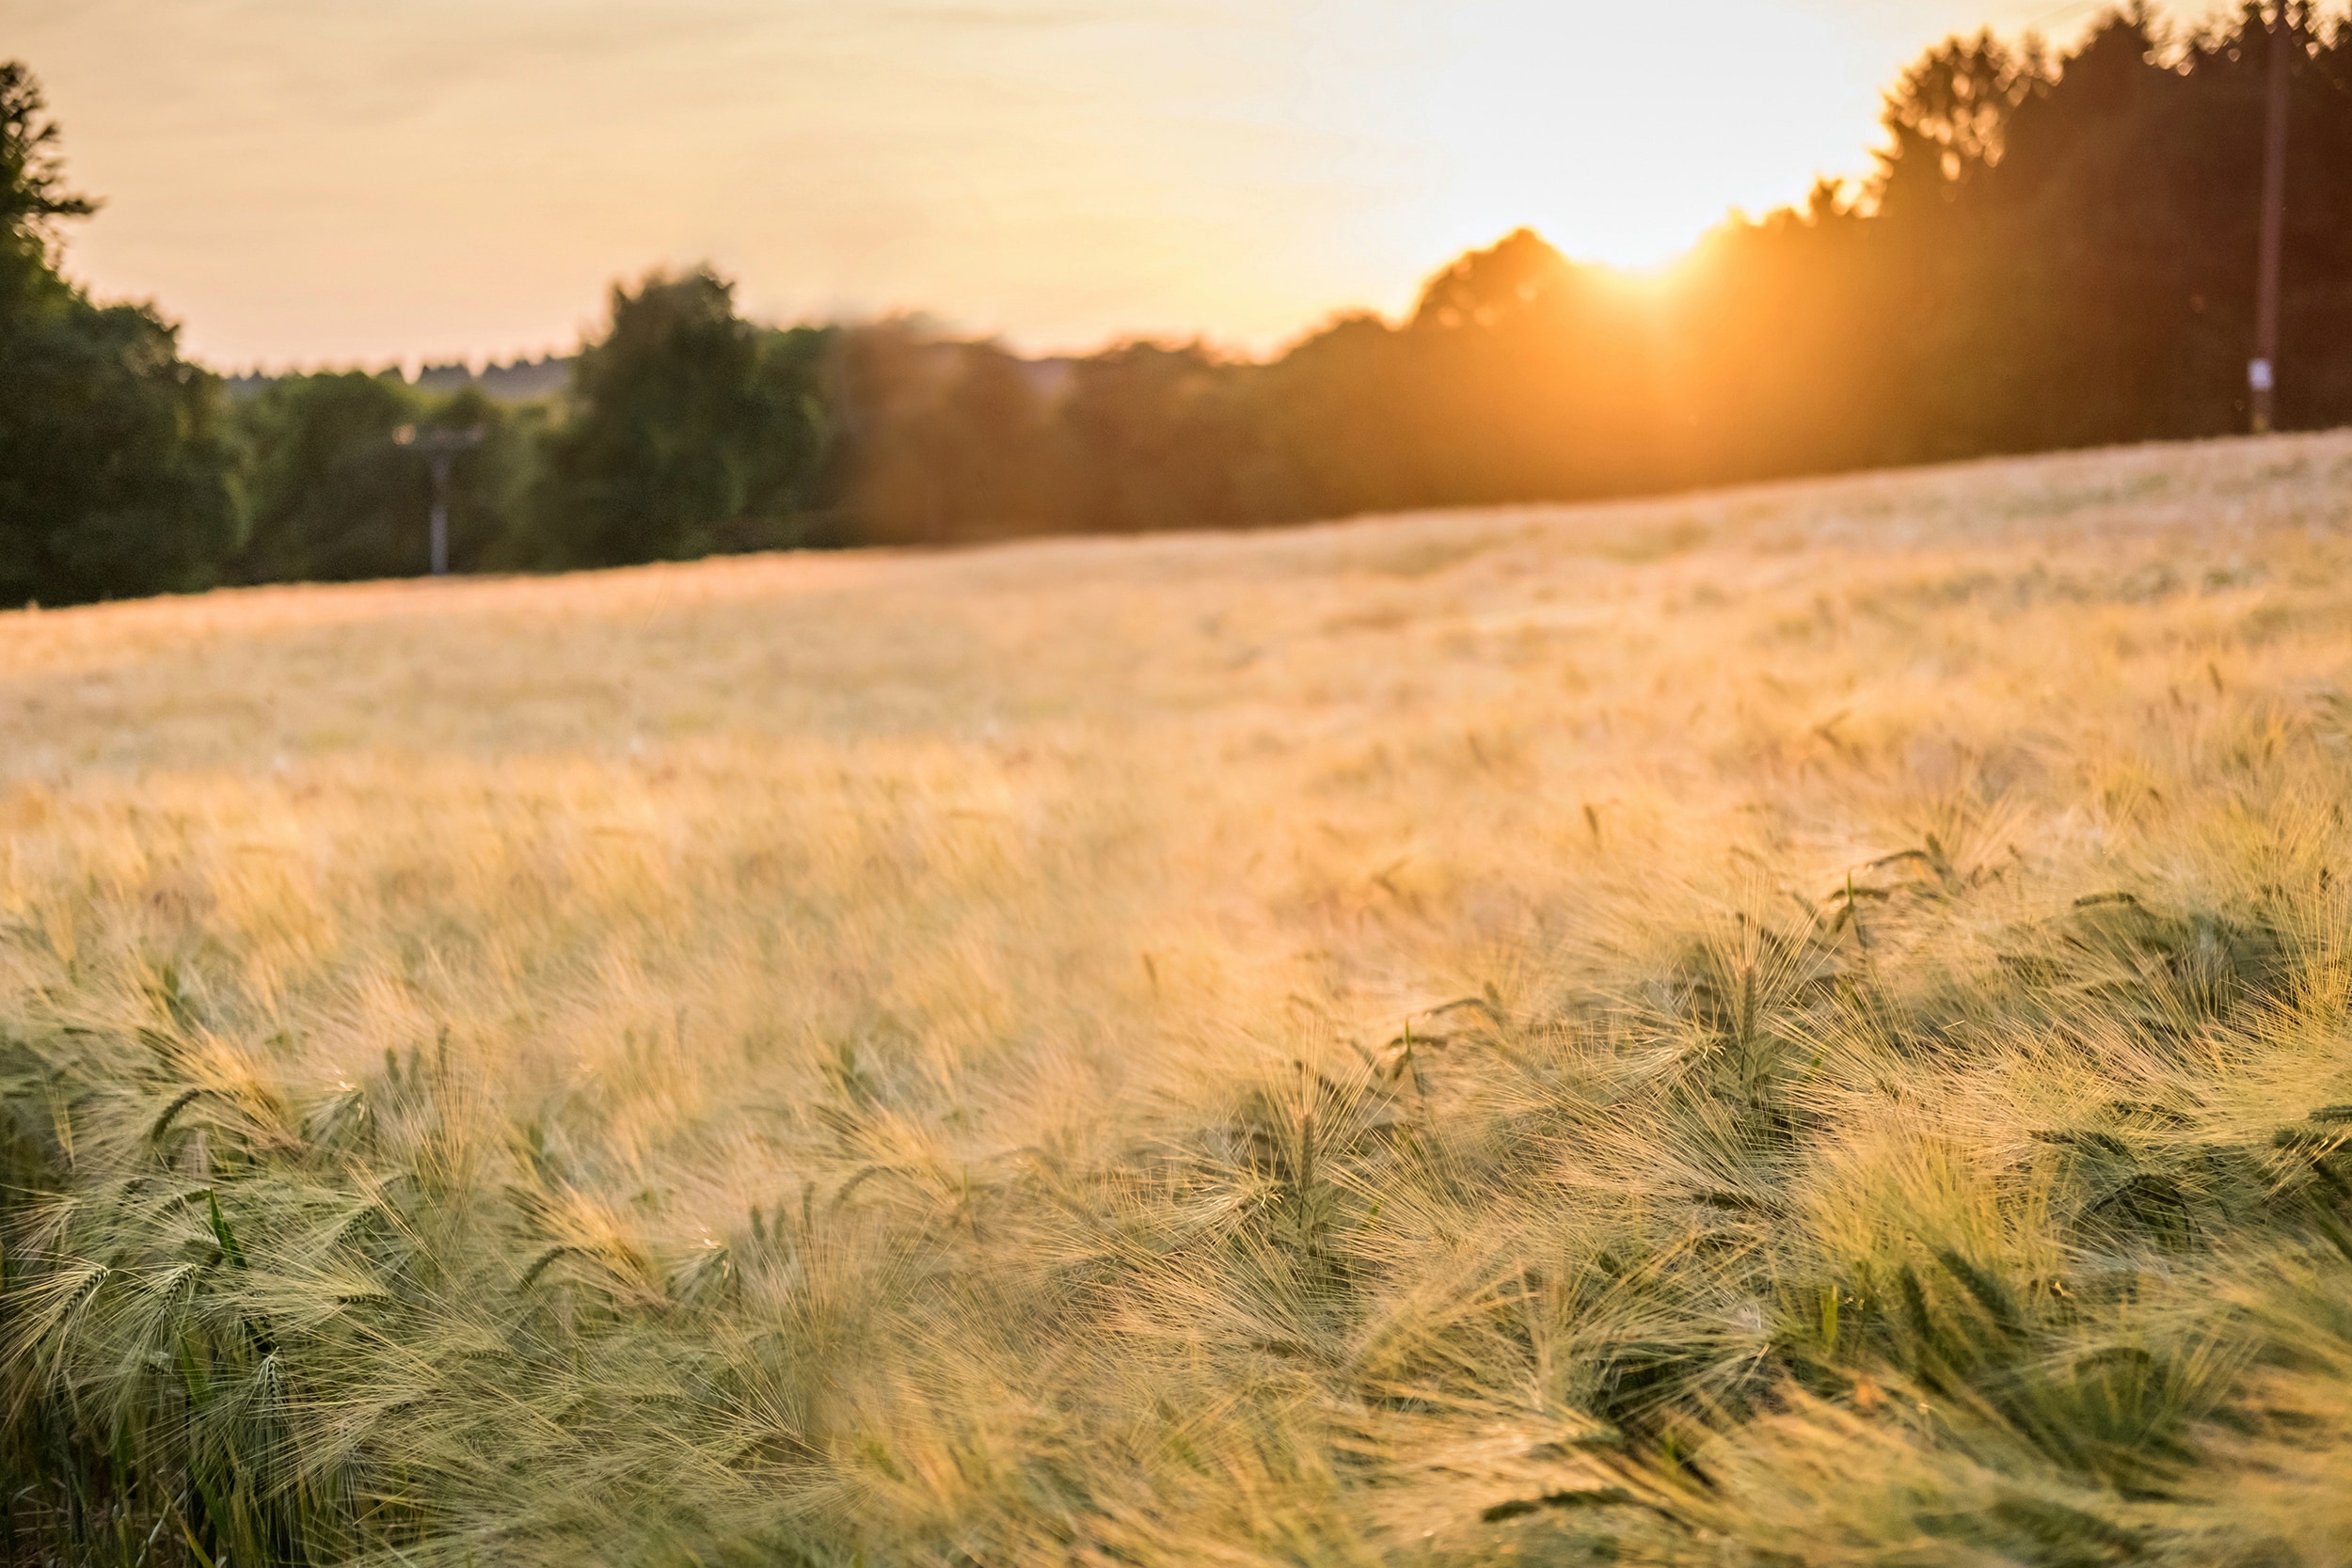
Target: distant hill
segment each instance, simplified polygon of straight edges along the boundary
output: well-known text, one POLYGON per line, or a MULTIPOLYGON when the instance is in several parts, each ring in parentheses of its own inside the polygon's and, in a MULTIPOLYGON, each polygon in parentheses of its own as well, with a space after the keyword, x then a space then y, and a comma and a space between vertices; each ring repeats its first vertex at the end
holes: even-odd
POLYGON ((532 403, 561 393, 567 383, 573 362, 572 356, 551 357, 486 365, 478 375, 462 363, 424 366, 414 383, 420 389, 436 394, 455 391, 469 385, 478 386, 489 397, 504 403, 532 403))
MULTIPOLYGON (((424 365, 411 384, 427 393, 445 394, 471 385, 501 403, 518 404, 536 402, 558 395, 567 384, 574 356, 548 356, 533 359, 518 359, 507 364, 488 364, 478 374, 462 362, 424 365)), ((281 377, 257 372, 225 378, 230 399, 240 401, 257 395, 281 377)))

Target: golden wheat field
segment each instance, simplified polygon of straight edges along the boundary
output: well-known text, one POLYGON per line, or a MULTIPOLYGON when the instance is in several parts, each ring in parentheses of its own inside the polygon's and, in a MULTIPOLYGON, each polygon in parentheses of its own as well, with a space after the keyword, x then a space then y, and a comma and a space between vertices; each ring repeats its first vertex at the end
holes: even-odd
POLYGON ((2123 450, 1620 504, 1382 518, 1276 533, 1032 543, 964 552, 775 556, 569 578, 266 590, 0 617, 0 1386, 8 1561, 122 1563, 706 1564, 2206 1563, 2352 1563, 2352 436, 2123 450))

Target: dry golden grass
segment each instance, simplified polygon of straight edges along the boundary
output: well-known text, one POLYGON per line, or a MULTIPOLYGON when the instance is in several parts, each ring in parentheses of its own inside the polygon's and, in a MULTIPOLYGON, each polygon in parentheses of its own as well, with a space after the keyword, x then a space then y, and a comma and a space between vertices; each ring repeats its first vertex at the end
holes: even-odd
POLYGON ((2352 1562, 2352 1279, 2339 1218, 2352 1082, 2343 802, 2352 779, 2352 437, 2133 450, 1609 506, 1400 517, 1250 536, 1035 543, 956 554, 769 557, 563 578, 273 590, 0 618, 0 1070, 12 1551, 116 1560, 1188 1562, 1540 1560, 2352 1562))

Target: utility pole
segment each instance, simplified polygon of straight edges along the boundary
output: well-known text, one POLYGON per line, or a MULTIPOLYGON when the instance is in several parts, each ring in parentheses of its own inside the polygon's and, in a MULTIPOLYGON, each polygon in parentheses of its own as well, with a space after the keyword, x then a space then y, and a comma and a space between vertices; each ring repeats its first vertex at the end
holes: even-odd
POLYGON ((2290 55, 2297 41, 2288 12, 2288 0, 2276 0, 2270 30, 2265 147, 2257 281, 2255 350, 2249 370, 2252 431, 2266 434, 2274 423, 2276 371, 2280 328, 2290 55))
POLYGON ((448 518, 450 481, 456 453, 481 444, 484 435, 482 428, 453 429, 403 425, 394 432, 395 443, 423 452, 430 461, 434 490, 430 517, 430 570, 434 577, 448 575, 448 518))

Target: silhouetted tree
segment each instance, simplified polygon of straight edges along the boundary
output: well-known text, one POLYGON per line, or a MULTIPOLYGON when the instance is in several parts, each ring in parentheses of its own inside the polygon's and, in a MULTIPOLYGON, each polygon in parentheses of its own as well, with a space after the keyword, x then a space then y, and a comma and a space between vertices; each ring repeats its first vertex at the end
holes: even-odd
POLYGON ((584 350, 576 364, 567 418, 549 438, 538 538, 548 565, 614 564, 803 542, 830 432, 821 386, 829 334, 814 328, 777 332, 757 328, 736 314, 730 284, 702 269, 681 277, 649 276, 635 293, 614 289, 609 334, 584 350))
POLYGON ((1055 531, 1065 526, 1069 466, 1048 416, 1069 367, 1058 361, 1026 362, 994 342, 943 342, 911 321, 896 320, 850 328, 839 335, 833 375, 846 505, 859 539, 883 543, 927 543, 1055 531))
POLYGON ((93 212, 95 204, 64 188, 56 138, 37 82, 22 63, 0 63, 0 603, 59 603, 205 587, 236 540, 230 451, 222 437, 218 382, 177 356, 175 330, 146 306, 98 306, 58 273, 57 223, 93 212))

